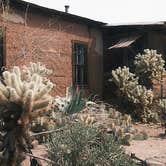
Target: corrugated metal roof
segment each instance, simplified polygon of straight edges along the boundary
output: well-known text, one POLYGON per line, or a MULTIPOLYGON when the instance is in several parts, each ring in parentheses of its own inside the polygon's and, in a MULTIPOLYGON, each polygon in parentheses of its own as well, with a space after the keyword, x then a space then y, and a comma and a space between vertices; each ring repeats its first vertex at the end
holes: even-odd
POLYGON ((108 49, 119 48, 123 48, 128 47, 137 40, 140 36, 141 35, 136 35, 138 36, 132 36, 125 38, 124 38, 119 41, 114 45, 108 48, 108 49))

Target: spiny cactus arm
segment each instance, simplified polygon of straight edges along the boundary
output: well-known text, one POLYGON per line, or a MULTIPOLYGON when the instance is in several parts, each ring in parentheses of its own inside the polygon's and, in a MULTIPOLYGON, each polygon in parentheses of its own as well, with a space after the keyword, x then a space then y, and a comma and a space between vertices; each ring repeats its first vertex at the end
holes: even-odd
POLYGON ((43 114, 48 112, 48 106, 46 106, 46 107, 41 109, 35 110, 32 112, 31 112, 30 116, 31 118, 35 118, 39 116, 43 116, 43 114))
POLYGON ((34 102, 33 106, 33 110, 42 109, 40 108, 47 107, 49 105, 50 101, 51 98, 49 96, 44 99, 38 100, 34 102))
POLYGON ((41 64, 39 61, 36 66, 37 66, 37 72, 44 76, 44 75, 48 75, 52 74, 52 70, 47 69, 45 66, 46 65, 41 65, 41 64))
POLYGON ((33 108, 34 94, 32 90, 28 90, 26 93, 26 94, 23 100, 23 106, 24 112, 30 113, 31 111, 32 113, 33 108))
POLYGON ((4 81, 7 87, 8 86, 12 86, 11 75, 11 73, 7 71, 3 72, 3 75, 4 81))
POLYGON ((17 76, 21 78, 21 72, 19 67, 18 66, 14 66, 12 72, 16 74, 17 76))
POLYGON ((41 85, 43 81, 43 78, 36 74, 33 74, 32 77, 31 81, 35 82, 39 87, 40 83, 41 85))
POLYGON ((53 84, 50 82, 48 82, 46 86, 45 84, 45 88, 44 86, 38 93, 36 93, 34 97, 35 101, 44 96, 44 95, 49 93, 53 87, 53 84))
POLYGON ((120 82, 115 70, 112 70, 112 72, 113 79, 112 79, 114 83, 115 81, 115 83, 119 88, 120 86, 120 82))
POLYGON ((16 93, 16 89, 9 87, 8 88, 10 93, 9 100, 11 102, 19 103, 21 100, 21 99, 17 92, 16 93))
POLYGON ((14 88, 19 96, 22 96, 22 84, 20 79, 19 76, 18 76, 14 73, 12 73, 11 76, 12 87, 14 88), (20 81, 19 82, 19 80, 20 80, 20 81))
POLYGON ((9 102, 9 101, 5 95, 0 91, 0 105, 3 105, 4 106, 8 104, 9 102))
POLYGON ((31 73, 32 76, 32 72, 34 74, 35 73, 41 76, 45 76, 51 74, 52 72, 52 70, 47 69, 43 64, 42 66, 40 62, 36 63, 30 63, 30 65, 28 66, 24 66, 24 71, 28 72, 26 73, 31 73))
POLYGON ((31 81, 29 80, 33 77, 31 77, 31 73, 24 65, 22 72, 22 79, 27 81, 31 81))
POLYGON ((14 66, 13 71, 14 74, 15 72, 17 79, 18 83, 20 87, 21 89, 22 87, 23 82, 22 81, 20 68, 18 66, 14 66))
POLYGON ((8 89, 7 88, 4 84, 0 83, 0 90, 6 98, 9 98, 9 94, 10 94, 8 89))

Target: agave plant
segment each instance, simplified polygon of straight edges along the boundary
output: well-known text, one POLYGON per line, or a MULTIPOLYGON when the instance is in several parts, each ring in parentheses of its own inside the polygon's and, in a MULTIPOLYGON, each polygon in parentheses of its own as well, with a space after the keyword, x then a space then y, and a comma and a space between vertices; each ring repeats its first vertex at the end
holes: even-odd
POLYGON ((86 102, 84 98, 83 100, 83 91, 81 90, 77 90, 75 93, 72 88, 72 87, 68 88, 67 89, 66 96, 64 97, 57 97, 55 100, 55 104, 58 110, 61 112, 69 114, 74 114, 72 113, 80 112, 84 106, 86 102))

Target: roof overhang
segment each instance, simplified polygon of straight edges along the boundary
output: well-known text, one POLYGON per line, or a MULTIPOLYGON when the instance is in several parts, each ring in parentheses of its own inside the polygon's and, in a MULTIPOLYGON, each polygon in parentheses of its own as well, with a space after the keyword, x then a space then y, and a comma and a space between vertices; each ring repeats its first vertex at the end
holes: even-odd
POLYGON ((99 21, 94 20, 84 17, 69 13, 53 9, 41 6, 40 5, 28 2, 25 0, 9 0, 10 4, 10 5, 15 6, 16 6, 21 10, 22 8, 26 10, 28 4, 29 7, 27 8, 32 8, 36 11, 37 10, 46 14, 46 13, 52 15, 50 16, 55 15, 57 15, 61 17, 63 17, 67 19, 73 20, 73 21, 86 24, 91 26, 95 26, 96 28, 96 26, 101 28, 102 27, 107 24, 99 21))

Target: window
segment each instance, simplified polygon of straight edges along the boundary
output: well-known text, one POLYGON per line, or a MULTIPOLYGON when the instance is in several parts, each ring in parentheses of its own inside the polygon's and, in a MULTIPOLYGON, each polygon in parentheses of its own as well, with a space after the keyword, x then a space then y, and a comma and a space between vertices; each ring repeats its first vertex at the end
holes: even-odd
POLYGON ((4 49, 4 39, 5 29, 1 27, 0 28, 0 75, 1 75, 4 69, 5 63, 4 49))
POLYGON ((72 68, 73 72, 73 84, 76 88, 78 86, 82 87, 87 86, 87 81, 88 83, 87 78, 87 45, 80 43, 73 43, 73 48, 72 52, 73 56, 73 70, 72 68))

